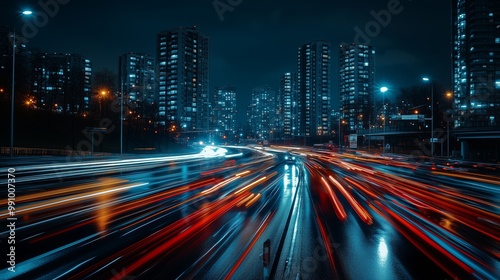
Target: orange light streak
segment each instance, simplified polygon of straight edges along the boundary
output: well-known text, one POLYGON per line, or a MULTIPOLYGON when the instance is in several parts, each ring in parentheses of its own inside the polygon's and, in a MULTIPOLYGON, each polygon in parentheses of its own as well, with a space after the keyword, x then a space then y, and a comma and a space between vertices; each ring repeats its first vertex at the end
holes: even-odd
MULTIPOLYGON (((201 223, 199 222, 194 224, 180 233, 181 234, 174 235, 169 238, 162 244, 156 247, 152 250, 146 253, 138 260, 129 266, 123 269, 124 272, 123 275, 131 275, 138 269, 155 258, 173 249, 174 246, 178 246, 186 241, 190 237, 201 230, 224 214, 237 204, 240 201, 235 199, 229 202, 225 202, 224 200, 216 202, 219 204, 224 203, 219 208, 214 211, 209 212, 209 208, 199 211, 201 213, 208 212, 208 216, 203 220, 207 223, 201 223)), ((167 227, 166 230, 171 231, 171 227, 167 227)), ((161 230, 161 235, 165 234, 161 230)))
POLYGON ((365 223, 369 225, 373 224, 373 220, 371 216, 355 199, 338 181, 331 176, 329 176, 330 181, 335 185, 344 196, 355 211, 358 215, 365 223))
POLYGON ((325 246, 324 247, 328 255, 328 257, 330 264, 333 268, 333 269, 336 273, 337 270, 333 254, 332 250, 329 245, 330 245, 328 239, 326 232, 326 231, 322 222, 319 218, 320 217, 316 217, 317 221, 317 223, 319 226, 320 232, 325 246))
POLYGON ((245 207, 248 208, 254 204, 255 202, 259 200, 262 195, 260 194, 262 193, 259 193, 255 196, 249 201, 245 204, 245 207))
POLYGON ((341 221, 343 221, 347 219, 347 215, 337 196, 335 194, 332 189, 324 178, 325 177, 321 177, 321 180, 334 206, 334 209, 337 216, 341 221))

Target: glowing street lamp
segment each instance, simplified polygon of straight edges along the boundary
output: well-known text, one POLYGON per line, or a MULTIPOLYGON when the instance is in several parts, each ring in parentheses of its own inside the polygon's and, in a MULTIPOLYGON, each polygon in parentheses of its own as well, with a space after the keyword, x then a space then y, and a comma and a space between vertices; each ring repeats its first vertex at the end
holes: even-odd
MULTIPOLYGON (((10 155, 11 159, 13 157, 14 127, 14 107, 15 101, 14 103, 15 91, 15 65, 16 43, 16 32, 15 23, 14 25, 13 39, 13 43, 12 68, 12 77, 11 98, 11 121, 10 142, 10 155)), ((21 14, 27 16, 32 14, 32 11, 28 10, 24 10, 21 14)))
MULTIPOLYGON (((447 124, 447 156, 449 159, 450 155, 450 138, 449 133, 450 128, 449 124, 450 120, 450 117, 447 116, 446 120, 447 124)), ((451 101, 453 97, 453 93, 450 91, 449 90, 446 94, 446 98, 450 100, 451 101)), ((452 113, 451 109, 450 108, 449 112, 452 113)))
POLYGON ((101 117, 103 116, 102 105, 102 99, 105 98, 106 94, 107 96, 107 92, 106 90, 102 90, 100 91, 99 102, 99 107, 101 115, 101 117))
POLYGON ((339 117, 338 128, 338 132, 339 144, 338 151, 341 151, 342 147, 341 134, 341 124, 344 124, 345 122, 342 118, 340 114, 339 117))

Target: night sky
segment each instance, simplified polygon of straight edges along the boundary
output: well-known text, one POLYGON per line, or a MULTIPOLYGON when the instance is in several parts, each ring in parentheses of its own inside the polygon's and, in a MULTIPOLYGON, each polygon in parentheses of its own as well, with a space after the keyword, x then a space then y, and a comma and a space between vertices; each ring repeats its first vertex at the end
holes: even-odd
MULTIPOLYGON (((332 42, 332 97, 334 108, 338 108, 338 44, 355 42, 356 27, 362 30, 374 19, 371 13, 387 10, 389 3, 396 4, 400 12, 392 15, 386 26, 382 26, 357 42, 373 45, 376 50, 376 87, 384 85, 394 89, 422 84, 421 77, 428 75, 449 89, 451 77, 450 73, 451 1, 411 0, 352 0, 348 1, 320 0, 299 1, 295 0, 280 1, 248 0, 219 0, 218 3, 233 3, 232 11, 223 12, 222 19, 215 10, 213 0, 190 0, 174 1, 132 0, 110 1, 84 0, 58 0, 64 3, 53 17, 48 16, 48 23, 41 27, 29 43, 29 47, 52 52, 81 53, 92 60, 94 72, 106 68, 116 73, 118 66, 118 55, 129 52, 143 52, 155 55, 156 33, 178 26, 194 26, 210 38, 210 94, 215 86, 229 84, 236 85, 239 110, 243 114, 250 98, 252 88, 261 85, 269 85, 278 90, 280 75, 287 71, 296 71, 297 48, 310 41, 325 40, 332 42)), ((0 12, 0 25, 12 25, 17 21, 16 28, 20 31, 24 23, 17 20, 18 12, 27 6, 34 11, 44 11, 37 1, 3 0, 0 12)))

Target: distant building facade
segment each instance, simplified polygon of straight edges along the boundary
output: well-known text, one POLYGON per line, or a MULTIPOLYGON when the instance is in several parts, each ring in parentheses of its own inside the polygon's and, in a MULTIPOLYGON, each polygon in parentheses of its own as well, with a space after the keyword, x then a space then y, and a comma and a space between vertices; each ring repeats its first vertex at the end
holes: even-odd
POLYGON ((298 85, 297 89, 298 105, 297 118, 298 122, 297 127, 297 136, 301 136, 308 137, 326 135, 330 135, 330 128, 331 94, 330 90, 331 68, 331 47, 329 42, 318 41, 305 44, 298 49, 298 64, 297 79, 298 85))
POLYGON ((351 133, 356 133, 357 130, 368 129, 369 127, 373 112, 374 89, 375 51, 373 47, 365 45, 352 44, 350 45, 340 45, 339 59, 340 81, 339 79, 340 107, 341 115, 342 119, 346 121, 347 130, 351 133))
POLYGON ((237 114, 236 99, 236 87, 228 85, 215 88, 213 96, 212 108, 213 116, 214 128, 218 130, 222 133, 230 133, 233 137, 236 132, 237 127, 236 118, 237 114))
MULTIPOLYGON (((20 36, 17 35, 16 45, 15 68, 15 89, 16 101, 24 101, 23 99, 27 98, 31 93, 31 67, 32 53, 27 48, 20 36)), ((12 82, 13 42, 13 30, 7 26, 0 26, 0 94, 9 95, 5 93, 11 93, 12 82)))
POLYGON ((449 119, 454 123, 454 134, 461 143, 461 154, 465 159, 488 160, 493 159, 500 160, 500 2, 485 0, 452 0, 452 40, 453 44, 452 55, 453 60, 452 65, 453 94, 454 102, 453 118, 449 119))
POLYGON ((148 106, 155 104, 155 59, 151 56, 147 54, 137 53, 128 53, 120 56, 119 59, 119 75, 120 91, 123 91, 127 104, 135 109, 139 113, 144 112, 148 106))
POLYGON ((208 130, 209 126, 209 95, 208 90, 209 82, 209 41, 207 37, 196 30, 196 27, 181 27, 161 32, 157 36, 157 55, 156 60, 158 67, 157 73, 158 87, 158 104, 159 124, 165 126, 178 125, 184 129, 192 131, 201 131, 208 130))
POLYGON ((252 98, 251 103, 248 108, 247 115, 251 137, 261 139, 273 139, 276 132, 276 92, 268 86, 261 86, 253 88, 252 92, 252 98))
POLYGON ((36 52, 33 54, 32 69, 32 97, 39 109, 58 112, 83 114, 88 112, 90 106, 91 98, 92 65, 90 60, 79 54, 36 52))
POLYGON ((293 137, 291 136, 296 136, 297 126, 298 125, 297 116, 298 105, 297 98, 297 77, 296 73, 287 72, 282 75, 280 79, 279 97, 278 100, 279 104, 278 108, 279 112, 278 117, 278 129, 283 138, 287 139, 293 137))

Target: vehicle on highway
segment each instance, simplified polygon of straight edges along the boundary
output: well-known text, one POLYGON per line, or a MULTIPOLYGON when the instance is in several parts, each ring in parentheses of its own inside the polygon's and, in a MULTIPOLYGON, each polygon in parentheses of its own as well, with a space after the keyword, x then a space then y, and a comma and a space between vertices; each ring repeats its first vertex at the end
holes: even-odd
POLYGON ((269 147, 270 145, 269 140, 265 139, 259 139, 258 141, 258 145, 264 147, 269 147))
POLYGON ((326 143, 322 144, 314 144, 313 147, 314 149, 319 150, 323 150, 334 151, 335 148, 333 144, 331 143, 326 143))
POLYGON ((285 163, 290 164, 295 164, 296 162, 296 156, 288 152, 287 154, 286 152, 285 159, 285 163))

